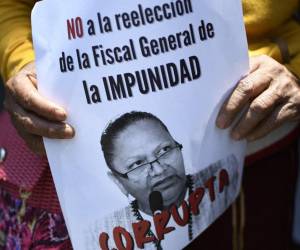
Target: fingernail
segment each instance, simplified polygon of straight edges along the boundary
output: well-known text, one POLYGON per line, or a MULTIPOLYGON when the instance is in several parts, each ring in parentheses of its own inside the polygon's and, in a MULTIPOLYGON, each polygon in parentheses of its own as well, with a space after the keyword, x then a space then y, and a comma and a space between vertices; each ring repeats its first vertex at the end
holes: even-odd
POLYGON ((232 132, 231 135, 232 139, 236 140, 240 140, 241 139, 241 135, 237 132, 232 132))
POLYGON ((224 114, 220 114, 217 119, 217 122, 216 123, 218 127, 222 129, 226 128, 227 119, 225 115, 224 114))
POLYGON ((67 138, 73 138, 75 136, 75 132, 74 128, 67 124, 66 123, 65 130, 65 134, 67 138))

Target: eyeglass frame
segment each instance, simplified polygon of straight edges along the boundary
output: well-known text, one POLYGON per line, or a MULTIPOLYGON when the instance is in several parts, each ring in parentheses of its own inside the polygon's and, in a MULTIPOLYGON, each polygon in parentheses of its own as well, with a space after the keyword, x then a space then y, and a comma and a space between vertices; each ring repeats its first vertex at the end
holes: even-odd
POLYGON ((130 170, 125 173, 121 173, 116 170, 112 168, 111 169, 112 172, 126 179, 131 179, 128 177, 128 173, 129 173, 135 170, 148 164, 151 166, 152 169, 152 164, 155 164, 153 163, 158 162, 158 164, 160 164, 159 159, 163 157, 164 155, 173 150, 177 148, 179 148, 181 152, 182 148, 183 150, 183 145, 179 143, 176 142, 175 146, 173 147, 168 151, 164 153, 158 157, 156 157, 156 159, 150 162, 145 163, 137 167, 130 170))

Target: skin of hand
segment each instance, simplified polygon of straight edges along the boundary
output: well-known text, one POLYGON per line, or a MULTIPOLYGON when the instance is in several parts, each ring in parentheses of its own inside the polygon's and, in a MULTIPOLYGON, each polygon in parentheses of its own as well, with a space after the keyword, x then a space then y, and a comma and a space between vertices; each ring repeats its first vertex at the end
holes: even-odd
POLYGON ((24 139, 29 148, 34 152, 40 155, 45 155, 45 150, 42 138, 43 137, 58 139, 70 139, 74 137, 75 133, 74 129, 68 124, 64 122, 67 117, 67 113, 63 108, 48 100, 39 94, 37 87, 36 69, 34 62, 28 64, 18 73, 7 81, 5 84, 5 98, 4 105, 11 117, 11 119, 20 136, 24 139))
POLYGON ((246 139, 249 141, 253 141, 263 137, 279 126, 288 121, 300 121, 300 94, 299 79, 290 72, 287 68, 270 57, 264 55, 250 58, 250 72, 242 79, 238 83, 229 97, 222 106, 219 112, 216 122, 218 128, 225 129, 231 126, 236 118, 242 110, 246 110, 231 130, 231 137, 236 140, 246 139))

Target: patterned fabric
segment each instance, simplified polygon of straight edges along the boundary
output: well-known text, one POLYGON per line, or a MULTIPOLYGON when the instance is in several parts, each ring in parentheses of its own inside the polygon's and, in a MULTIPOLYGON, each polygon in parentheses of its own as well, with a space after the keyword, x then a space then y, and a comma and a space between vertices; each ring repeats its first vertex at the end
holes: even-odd
POLYGON ((0 188, 0 250, 70 250, 72 249, 67 230, 62 214, 57 214, 49 213, 44 210, 34 208, 26 206, 25 200, 12 198, 9 193, 0 188))
POLYGON ((46 157, 40 157, 31 152, 22 138, 18 134, 11 121, 9 114, 6 112, 0 112, 0 147, 3 147, 7 152, 5 160, 0 163, 0 186, 9 192, 14 197, 18 197, 20 188, 31 191, 32 194, 29 198, 27 202, 30 206, 47 210, 52 213, 61 213, 60 207, 56 193, 49 165, 46 157))

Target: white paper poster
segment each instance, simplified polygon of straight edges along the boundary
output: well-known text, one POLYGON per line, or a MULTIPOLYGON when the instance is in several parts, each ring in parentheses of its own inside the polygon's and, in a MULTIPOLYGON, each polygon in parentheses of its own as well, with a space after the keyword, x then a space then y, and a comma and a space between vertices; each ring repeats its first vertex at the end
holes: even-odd
POLYGON ((216 116, 221 104, 238 80, 248 71, 247 45, 243 23, 241 2, 237 0, 143 0, 84 0, 43 0, 35 6, 32 16, 34 47, 35 47, 39 89, 43 95, 66 108, 68 112, 68 122, 76 129, 76 137, 71 140, 44 140, 57 191, 74 250, 119 249, 183 249, 229 207, 239 192, 245 146, 245 142, 235 142, 230 139, 228 130, 220 130, 215 125, 216 116))

